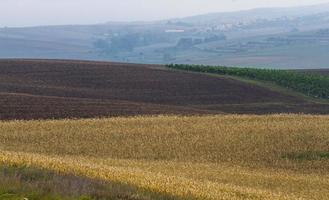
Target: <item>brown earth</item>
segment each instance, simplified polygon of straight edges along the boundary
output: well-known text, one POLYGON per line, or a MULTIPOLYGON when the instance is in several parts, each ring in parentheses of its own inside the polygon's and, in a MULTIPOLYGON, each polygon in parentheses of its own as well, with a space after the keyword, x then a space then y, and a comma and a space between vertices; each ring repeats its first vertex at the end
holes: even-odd
POLYGON ((280 113, 306 113, 329 114, 329 104, 312 104, 301 98, 269 90, 269 89, 227 78, 215 77, 202 74, 168 70, 161 66, 153 65, 130 64, 101 62, 54 60, 24 60, 0 60, 0 120, 18 119, 83 118, 117 116, 172 114, 205 114, 228 113, 252 113, 257 114, 280 113))

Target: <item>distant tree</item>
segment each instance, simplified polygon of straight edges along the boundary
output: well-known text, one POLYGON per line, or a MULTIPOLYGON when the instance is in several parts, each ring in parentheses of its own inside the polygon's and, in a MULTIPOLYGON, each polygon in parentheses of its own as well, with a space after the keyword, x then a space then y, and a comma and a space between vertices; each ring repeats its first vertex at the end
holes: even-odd
POLYGON ((226 36, 223 34, 219 35, 213 35, 205 38, 204 41, 205 43, 214 42, 215 41, 226 40, 226 36))
POLYGON ((164 62, 168 62, 172 61, 176 59, 175 56, 174 57, 171 53, 167 52, 163 54, 163 60, 164 62))
POLYGON ((176 46, 178 48, 189 48, 193 46, 194 45, 193 43, 193 39, 191 38, 181 38, 178 42, 176 46))
POLYGON ((135 46, 136 46, 138 40, 138 36, 136 35, 129 34, 127 35, 121 36, 112 38, 110 42, 110 47, 111 51, 115 52, 128 51, 133 51, 135 46))
POLYGON ((93 43, 94 47, 100 51, 101 53, 106 54, 110 52, 110 45, 108 41, 103 39, 99 39, 97 40, 93 43))
POLYGON ((196 45, 203 43, 203 39, 198 38, 193 40, 193 44, 196 45))

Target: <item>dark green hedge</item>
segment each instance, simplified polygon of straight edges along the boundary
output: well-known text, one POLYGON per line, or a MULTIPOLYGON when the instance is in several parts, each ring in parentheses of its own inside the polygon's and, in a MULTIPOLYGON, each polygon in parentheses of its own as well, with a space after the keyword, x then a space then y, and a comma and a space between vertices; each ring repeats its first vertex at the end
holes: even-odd
POLYGON ((318 98, 329 99, 329 77, 327 76, 316 75, 284 70, 265 69, 247 68, 226 67, 218 66, 209 66, 195 65, 175 64, 171 64, 166 66, 169 68, 190 71, 199 72, 210 73, 243 77, 258 80, 266 81, 270 81, 275 83, 281 86, 295 90, 303 93, 309 96, 318 98))

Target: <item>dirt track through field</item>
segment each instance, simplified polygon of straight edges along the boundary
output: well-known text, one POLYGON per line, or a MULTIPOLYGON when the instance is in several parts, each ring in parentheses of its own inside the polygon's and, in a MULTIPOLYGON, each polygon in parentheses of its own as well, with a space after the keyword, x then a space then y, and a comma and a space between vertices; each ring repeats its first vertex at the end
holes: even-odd
POLYGON ((131 64, 100 62, 52 60, 0 60, 0 120, 15 119, 38 119, 61 118, 83 118, 117 116, 173 114, 181 114, 185 115, 192 114, 245 113, 253 113, 260 114, 288 112, 293 113, 312 113, 325 114, 329 113, 329 106, 325 104, 313 104, 299 98, 277 92, 261 87, 241 82, 227 78, 223 78, 194 73, 171 71, 160 66, 152 65, 131 64))

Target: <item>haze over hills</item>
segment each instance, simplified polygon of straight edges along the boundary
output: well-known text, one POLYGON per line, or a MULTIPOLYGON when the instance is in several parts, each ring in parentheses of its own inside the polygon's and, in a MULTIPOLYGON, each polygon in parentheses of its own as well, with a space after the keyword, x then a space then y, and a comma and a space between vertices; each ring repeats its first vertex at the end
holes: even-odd
MULTIPOLYGON (((263 8, 233 12, 217 13, 155 21, 113 22, 85 25, 65 25, 29 27, 0 27, 0 199, 43 199, 84 200, 101 199, 124 200, 226 200, 329 199, 329 11, 329 4, 324 5, 284 8, 263 8)), ((166 14, 173 16, 183 16, 187 13, 198 13, 194 9, 211 11, 217 9, 226 10, 258 7, 265 4, 273 5, 305 5, 309 0, 164 0, 59 0, 55 1, 33 0, 3 0, 0 7, 0 25, 57 24, 74 20, 78 23, 110 16, 126 18, 154 16, 161 20, 164 12, 177 9, 166 14)), ((329 0, 311 0, 320 3, 329 0)))
POLYGON ((149 22, 113 22, 91 25, 74 25, 10 28, 0 28, 0 58, 48 58, 71 59, 98 60, 143 63, 178 63, 260 67, 279 68, 329 68, 327 53, 329 46, 329 4, 322 5, 286 8, 267 8, 225 13, 215 13, 184 18, 149 22))
POLYGON ((221 21, 226 22, 230 20, 232 21, 237 20, 237 21, 246 20, 269 19, 269 20, 277 18, 286 17, 299 17, 317 14, 320 13, 328 12, 329 4, 323 4, 319 5, 305 6, 294 7, 290 7, 268 8, 257 8, 248 10, 244 10, 232 12, 227 12, 213 13, 183 18, 184 21, 188 21, 196 23, 196 22, 203 23, 211 21, 215 21, 219 22, 221 21))

